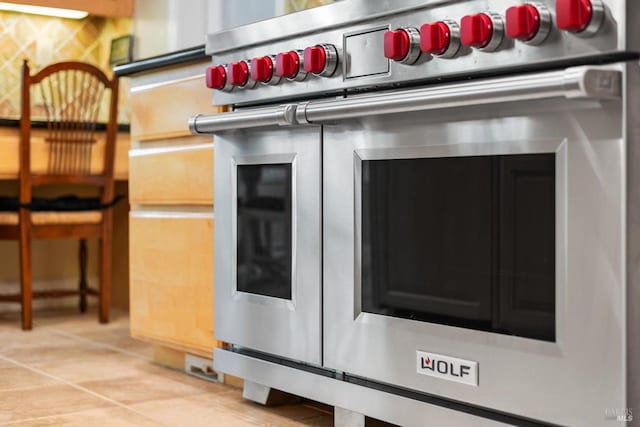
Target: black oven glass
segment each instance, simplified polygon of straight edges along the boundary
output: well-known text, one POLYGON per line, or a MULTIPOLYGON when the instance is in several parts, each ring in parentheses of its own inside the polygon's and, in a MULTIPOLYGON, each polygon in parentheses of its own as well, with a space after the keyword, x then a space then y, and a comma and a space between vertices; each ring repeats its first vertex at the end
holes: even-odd
POLYGON ((362 267, 361 274, 362 310, 366 312, 550 341, 555 339, 555 154, 530 154, 526 155, 480 156, 362 161, 362 267))
POLYGON ((237 170, 237 291, 291 300, 292 290, 292 175, 291 164, 262 164, 260 165, 238 165, 237 170))

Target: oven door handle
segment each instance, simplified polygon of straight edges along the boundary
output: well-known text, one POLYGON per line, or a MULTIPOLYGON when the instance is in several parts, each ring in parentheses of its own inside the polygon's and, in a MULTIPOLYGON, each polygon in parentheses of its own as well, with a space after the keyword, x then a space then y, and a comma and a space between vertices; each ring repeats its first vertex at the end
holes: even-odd
POLYGON ((281 125, 320 124, 342 120, 370 116, 432 110, 448 108, 556 98, 605 100, 621 98, 622 89, 622 76, 620 71, 586 66, 569 68, 564 70, 480 80, 470 82, 442 85, 390 93, 368 95, 331 101, 315 101, 212 115, 196 115, 189 120, 189 128, 193 134, 210 134, 220 131, 281 125))
POLYGON ((615 99, 621 97, 621 71, 584 67, 578 67, 560 71, 530 74, 469 82, 460 84, 451 84, 393 93, 372 95, 346 99, 338 101, 319 101, 306 104, 302 112, 298 106, 297 118, 304 117, 307 123, 318 123, 377 115, 422 111, 448 108, 556 98, 583 99, 615 99))

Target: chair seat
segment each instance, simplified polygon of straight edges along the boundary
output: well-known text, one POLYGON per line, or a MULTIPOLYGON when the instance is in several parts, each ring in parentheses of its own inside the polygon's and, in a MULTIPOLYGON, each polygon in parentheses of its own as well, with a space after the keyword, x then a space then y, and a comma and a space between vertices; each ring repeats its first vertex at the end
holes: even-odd
MULTIPOLYGON (((102 222, 102 211, 97 210, 93 211, 45 211, 31 212, 31 223, 34 225, 40 225, 55 224, 59 225, 66 224, 96 224, 102 222)), ((19 221, 19 217, 17 212, 0 212, 0 225, 18 225, 19 221)))

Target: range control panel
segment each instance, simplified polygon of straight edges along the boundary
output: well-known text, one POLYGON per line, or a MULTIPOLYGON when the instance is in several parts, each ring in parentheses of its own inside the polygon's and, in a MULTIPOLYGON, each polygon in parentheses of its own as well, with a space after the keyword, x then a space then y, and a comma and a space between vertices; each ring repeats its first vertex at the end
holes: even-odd
MULTIPOLYGON (((544 0, 519 3, 515 0, 457 2, 453 4, 418 8, 403 13, 390 15, 390 19, 378 18, 337 29, 239 48, 213 55, 214 64, 206 70, 206 86, 214 91, 214 103, 218 105, 252 103, 318 94, 327 94, 344 90, 383 86, 472 73, 486 70, 598 55, 615 52, 617 45, 617 34, 608 12, 607 0, 544 0)), ((251 32, 252 25, 243 28, 251 32)))

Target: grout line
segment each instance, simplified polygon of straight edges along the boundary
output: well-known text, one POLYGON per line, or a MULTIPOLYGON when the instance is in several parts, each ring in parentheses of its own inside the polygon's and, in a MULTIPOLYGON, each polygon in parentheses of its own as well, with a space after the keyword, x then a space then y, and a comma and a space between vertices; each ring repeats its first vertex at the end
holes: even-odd
MULTIPOLYGON (((0 355, 0 359, 46 377, 54 380, 60 383, 62 383, 75 389, 86 393, 119 407, 133 412, 145 418, 155 422, 157 421, 134 409, 122 403, 93 391, 87 388, 64 379, 48 373, 44 371, 26 364, 2 355, 0 355)), ((47 417, 58 416, 62 416, 83 411, 77 411, 65 414, 56 414, 47 417)), ((104 409, 102 408, 88 408, 85 410, 98 409, 104 409)), ((21 422, 25 421, 25 419, 21 420, 15 420, 21 422)))
POLYGON ((90 344, 94 346, 108 349, 113 350, 120 353, 139 358, 150 361, 153 361, 153 358, 145 356, 141 354, 126 350, 116 346, 87 338, 72 333, 57 329, 52 329, 52 331, 59 335, 76 340, 77 341, 84 342, 90 344))

